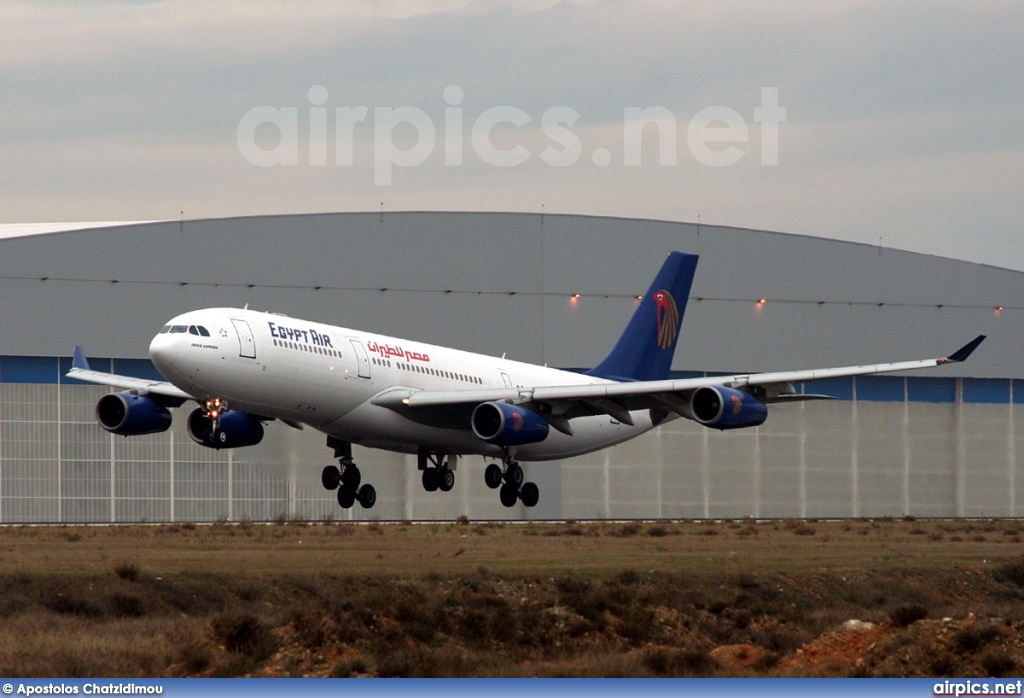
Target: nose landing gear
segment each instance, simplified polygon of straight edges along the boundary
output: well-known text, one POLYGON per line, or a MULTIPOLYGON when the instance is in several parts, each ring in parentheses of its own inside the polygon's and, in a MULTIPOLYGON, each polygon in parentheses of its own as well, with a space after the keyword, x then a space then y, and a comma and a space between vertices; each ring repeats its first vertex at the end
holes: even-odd
POLYGON ((485 482, 490 489, 499 489, 499 499, 504 506, 511 507, 520 501, 527 507, 534 507, 539 501, 539 488, 533 482, 524 482, 524 473, 522 468, 514 458, 514 454, 510 449, 506 448, 502 459, 504 468, 494 463, 489 464, 485 470, 485 482))
POLYGON ((326 490, 337 490, 337 498, 340 506, 346 509, 351 508, 357 500, 363 508, 372 508, 376 501, 376 495, 375 488, 369 484, 361 484, 361 474, 351 455, 351 444, 328 436, 328 446, 335 449, 335 457, 339 459, 340 466, 328 465, 322 470, 322 484, 326 490))

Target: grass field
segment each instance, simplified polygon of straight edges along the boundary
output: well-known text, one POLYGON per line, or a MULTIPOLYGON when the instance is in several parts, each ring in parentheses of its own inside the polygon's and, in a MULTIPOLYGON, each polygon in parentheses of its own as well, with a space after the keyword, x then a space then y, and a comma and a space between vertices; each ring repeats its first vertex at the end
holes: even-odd
POLYGON ((749 520, 708 522, 359 524, 294 522, 201 525, 4 527, 0 533, 0 672, 7 676, 190 676, 279 675, 457 676, 876 675, 1004 674, 1024 665, 1024 522, 1010 521, 882 520, 833 521, 749 520), (851 618, 869 625, 842 627, 851 618))

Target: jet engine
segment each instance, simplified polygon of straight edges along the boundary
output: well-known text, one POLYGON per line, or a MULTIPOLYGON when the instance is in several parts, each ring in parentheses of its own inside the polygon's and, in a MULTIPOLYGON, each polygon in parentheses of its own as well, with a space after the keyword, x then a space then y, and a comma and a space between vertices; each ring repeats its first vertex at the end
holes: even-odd
POLYGON ((202 408, 197 408, 190 413, 187 422, 187 432, 191 439, 201 445, 214 449, 233 448, 255 445, 261 442, 264 434, 262 423, 244 412, 228 410, 220 414, 216 430, 213 426, 213 421, 206 414, 202 408))
POLYGON ((549 425, 543 418, 528 409, 504 402, 488 402, 479 404, 474 410, 471 417, 472 428, 477 437, 487 442, 501 446, 513 446, 543 441, 548 435, 549 425))
POLYGON ((691 394, 690 405, 694 420, 703 425, 721 430, 757 426, 763 423, 767 417, 767 406, 756 398, 744 392, 722 386, 708 386, 699 388, 691 394))
POLYGON ((107 431, 124 436, 133 436, 164 432, 171 426, 172 418, 170 411, 150 398, 126 392, 104 395, 96 404, 95 412, 98 423, 107 431))

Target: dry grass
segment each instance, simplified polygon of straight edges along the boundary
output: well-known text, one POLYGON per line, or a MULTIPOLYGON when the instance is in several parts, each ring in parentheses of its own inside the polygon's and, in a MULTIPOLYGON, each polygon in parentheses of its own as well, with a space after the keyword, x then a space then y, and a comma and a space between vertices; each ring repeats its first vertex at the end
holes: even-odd
POLYGON ((0 672, 9 676, 165 676, 308 675, 331 676, 692 676, 785 674, 836 675, 837 670, 786 669, 798 650, 851 617, 892 626, 891 642, 918 648, 928 638, 921 625, 943 617, 990 619, 946 632, 948 653, 920 651, 922 662, 952 663, 962 671, 1008 672, 1024 664, 1017 625, 1024 629, 1024 566, 1015 543, 1022 528, 1016 521, 934 521, 885 519, 830 522, 781 521, 523 524, 471 523, 411 525, 281 522, 274 525, 239 524, 102 527, 6 527, 0 531, 0 672), (759 661, 740 667, 721 665, 711 650, 721 646, 755 647, 759 661))
POLYGON ((420 574, 433 569, 447 573, 468 573, 483 564, 496 570, 604 575, 632 568, 671 572, 698 572, 707 568, 742 570, 752 565, 779 571, 813 570, 823 566, 868 565, 877 570, 907 567, 941 569, 953 564, 980 564, 1012 555, 1024 526, 1016 521, 904 521, 887 519, 808 523, 796 520, 733 523, 679 522, 640 523, 502 524, 479 523, 407 525, 291 522, 287 525, 188 525, 105 527, 9 527, 0 529, 0 566, 9 573, 86 575, 115 569, 127 578, 183 572, 234 573, 253 575, 287 574, 299 569, 321 574, 345 574, 355 570, 372 574, 420 574), (920 535, 917 529, 942 536, 920 535))

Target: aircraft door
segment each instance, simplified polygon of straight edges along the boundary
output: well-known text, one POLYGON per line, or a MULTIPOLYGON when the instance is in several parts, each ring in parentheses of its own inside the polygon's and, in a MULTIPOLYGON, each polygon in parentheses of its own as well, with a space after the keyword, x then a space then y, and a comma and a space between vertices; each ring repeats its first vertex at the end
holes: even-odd
POLYGON ((509 376, 505 372, 501 372, 502 380, 503 378, 504 387, 508 388, 512 388, 513 384, 509 376))
POLYGON ((353 348, 357 361, 358 371, 358 376, 362 378, 370 378, 370 363, 366 351, 361 342, 354 339, 349 341, 353 348))
POLYGON ((232 319, 231 321, 235 328, 239 341, 240 348, 239 353, 240 357, 256 359, 254 335, 249 325, 245 320, 237 319, 232 319))

